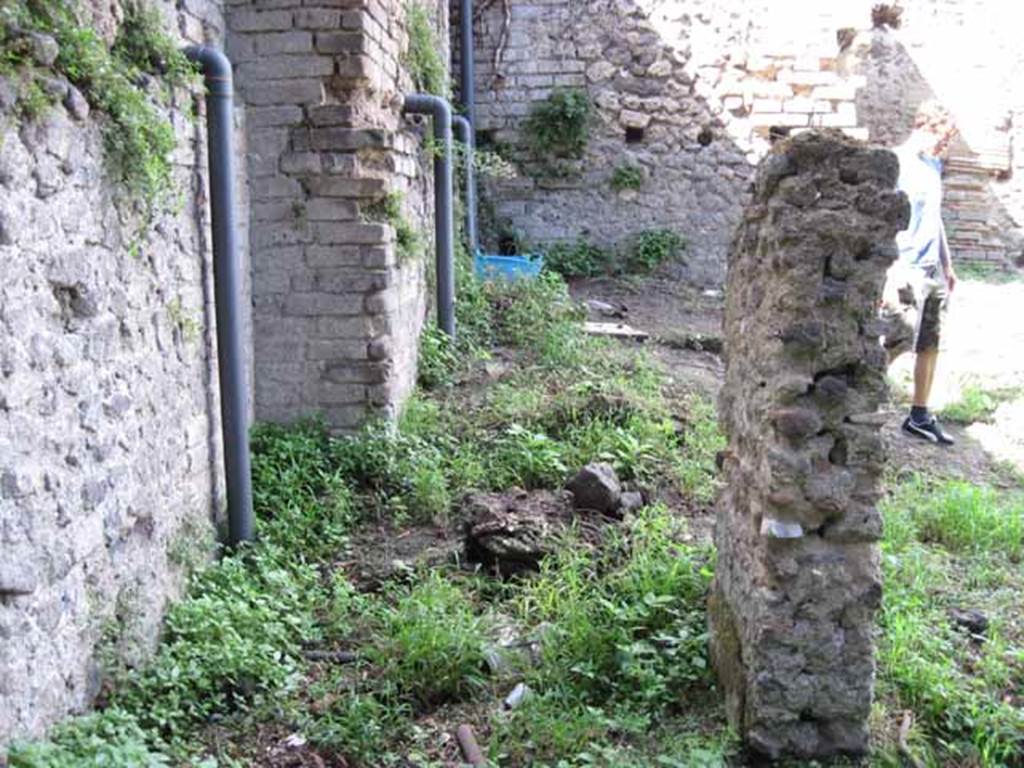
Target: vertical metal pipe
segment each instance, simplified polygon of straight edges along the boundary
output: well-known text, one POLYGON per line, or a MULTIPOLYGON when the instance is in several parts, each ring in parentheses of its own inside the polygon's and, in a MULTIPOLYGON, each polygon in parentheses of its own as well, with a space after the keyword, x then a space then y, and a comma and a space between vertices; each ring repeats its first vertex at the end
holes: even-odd
POLYGON ((454 308, 455 304, 454 244, 452 160, 452 113, 448 101, 438 96, 426 94, 405 95, 403 111, 410 113, 431 115, 433 120, 433 135, 441 150, 434 157, 435 242, 436 246, 437 312, 439 327, 453 339, 456 333, 454 308))
POLYGON ((475 255, 479 249, 476 221, 477 214, 476 205, 476 187, 474 157, 475 143, 471 123, 464 117, 455 114, 453 118, 453 127, 456 138, 465 146, 464 176, 465 186, 464 194, 466 234, 471 257, 475 255))
POLYGON ((461 98, 466 118, 470 124, 471 128, 476 129, 474 55, 475 47, 473 25, 473 5, 472 0, 461 0, 460 9, 460 49, 461 53, 460 62, 461 79, 460 84, 461 98))
POLYGON ((231 63, 222 52, 206 46, 190 46, 184 50, 187 57, 200 65, 206 83, 207 127, 215 306, 217 330, 218 364, 229 522, 228 544, 233 546, 253 538, 254 529, 248 425, 247 421, 248 383, 245 373, 242 320, 242 277, 236 238, 236 208, 234 191, 233 96, 231 63))

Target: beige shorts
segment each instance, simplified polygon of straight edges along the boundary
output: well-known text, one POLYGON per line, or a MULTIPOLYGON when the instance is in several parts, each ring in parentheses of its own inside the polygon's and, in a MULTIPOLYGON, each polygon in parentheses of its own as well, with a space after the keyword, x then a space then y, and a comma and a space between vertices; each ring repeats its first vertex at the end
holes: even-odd
POLYGON ((948 297, 947 284, 943 268, 938 266, 923 269, 915 267, 898 266, 893 268, 888 275, 881 315, 886 327, 882 343, 892 360, 907 351, 922 352, 939 350, 942 320, 948 297))

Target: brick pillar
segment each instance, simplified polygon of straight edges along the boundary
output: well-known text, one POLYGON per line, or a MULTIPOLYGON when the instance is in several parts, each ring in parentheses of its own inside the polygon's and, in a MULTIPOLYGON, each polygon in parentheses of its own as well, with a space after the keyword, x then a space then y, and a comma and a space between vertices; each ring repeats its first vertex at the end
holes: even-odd
POLYGON ((710 605, 713 660, 726 693, 729 718, 753 750, 771 756, 821 757, 866 751, 874 675, 873 618, 881 597, 878 547, 882 527, 877 505, 884 456, 877 408, 885 393, 885 362, 875 315, 886 269, 895 257, 894 234, 906 226, 908 207, 903 194, 894 190, 899 165, 891 152, 869 148, 834 131, 805 133, 775 148, 759 165, 753 198, 735 238, 729 260, 725 325, 727 367, 719 410, 729 443, 724 470, 727 484, 717 503, 716 542, 719 562, 710 605))
POLYGON ((287 421, 318 412, 336 429, 353 429, 374 413, 393 413, 414 385, 417 342, 424 314, 424 259, 403 263, 397 258, 393 225, 373 221, 366 209, 391 190, 404 192, 409 219, 425 233, 430 232, 429 204, 423 202, 425 185, 415 137, 405 131, 399 95, 413 88, 401 62, 406 39, 403 5, 396 0, 276 0, 268 10, 257 0, 236 0, 229 13, 229 49, 236 66, 236 82, 247 109, 248 169, 252 194, 252 242, 256 416, 264 420, 287 421))

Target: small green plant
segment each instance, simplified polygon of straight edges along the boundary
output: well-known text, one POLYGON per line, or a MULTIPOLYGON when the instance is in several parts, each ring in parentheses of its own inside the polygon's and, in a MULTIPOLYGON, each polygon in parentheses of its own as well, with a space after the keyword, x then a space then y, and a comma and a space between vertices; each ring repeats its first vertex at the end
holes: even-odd
POLYGON ((527 488, 559 487, 567 479, 568 467, 564 459, 564 447, 557 441, 542 432, 535 432, 517 424, 512 424, 507 428, 505 436, 497 445, 496 467, 500 467, 499 486, 517 486, 527 488))
POLYGON ((396 254, 400 262, 404 263, 420 257, 423 251, 423 239, 420 233, 408 220, 404 215, 402 208, 404 195, 396 190, 387 193, 376 201, 363 208, 363 217, 368 221, 387 223, 391 225, 395 232, 396 254))
POLYGON ((415 85, 420 91, 440 96, 447 97, 449 88, 447 68, 441 54, 441 50, 431 13, 422 5, 416 2, 411 2, 406 5, 405 13, 408 36, 408 46, 405 57, 405 62, 415 85))
POLYGON ((435 570, 426 575, 410 590, 399 589, 393 607, 386 609, 381 619, 382 625, 380 663, 400 689, 420 706, 463 698, 481 688, 484 682, 485 625, 480 617, 476 615, 468 595, 435 570))
POLYGON ((611 262, 611 256, 608 251, 590 243, 584 239, 580 239, 574 242, 561 242, 553 244, 545 250, 545 268, 567 278, 596 276, 608 272, 611 262))
POLYGON ((582 89, 559 89, 552 92, 546 100, 535 105, 525 123, 525 129, 532 149, 538 156, 574 159, 581 158, 589 138, 590 124, 592 119, 590 101, 586 91, 582 89))
POLYGON ((166 24, 159 10, 144 0, 132 0, 124 5, 124 18, 112 50, 113 54, 141 71, 160 75, 164 83, 170 86, 193 85, 197 78, 197 69, 186 57, 179 46, 165 31, 166 24))
POLYGON ((36 120, 44 116, 51 107, 56 103, 56 99, 43 88, 37 80, 33 78, 23 83, 19 92, 17 105, 20 115, 27 120, 36 120))
POLYGON ((948 404, 939 411, 939 416, 945 420, 956 423, 969 424, 980 422, 986 423, 991 421, 995 412, 1001 403, 1014 399, 1023 392, 1018 388, 1012 388, 996 390, 988 390, 976 384, 971 384, 964 387, 958 400, 948 404))
POLYGON ((177 297, 166 304, 167 314, 172 323, 177 327, 183 339, 187 342, 192 342, 199 338, 202 323, 184 309, 180 297, 177 297))
POLYGON ((629 266, 632 271, 643 272, 649 272, 661 264, 676 258, 681 252, 686 244, 683 237, 674 231, 666 229, 644 230, 638 236, 629 258, 629 266))
POLYGON ((452 383, 452 376, 460 361, 460 357, 451 338, 433 323, 424 328, 420 338, 420 351, 417 372, 419 385, 425 389, 434 389, 452 383))
POLYGON ((611 187, 617 191, 630 190, 637 190, 643 185, 644 179, 644 171, 638 166, 630 164, 617 166, 613 171, 610 183, 611 187))
POLYGON ((169 768, 172 764, 167 757, 150 749, 150 735, 143 730, 131 714, 115 707, 58 726, 47 741, 23 745, 14 744, 8 756, 10 768, 67 768, 74 765, 89 768, 169 768))

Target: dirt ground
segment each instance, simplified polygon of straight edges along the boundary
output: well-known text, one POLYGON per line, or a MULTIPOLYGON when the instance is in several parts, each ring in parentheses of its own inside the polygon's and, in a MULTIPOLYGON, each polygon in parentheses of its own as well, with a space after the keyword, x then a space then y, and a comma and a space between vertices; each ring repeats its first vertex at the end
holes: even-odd
MULTIPOLYGON (((724 296, 720 291, 701 291, 660 276, 576 281, 571 287, 574 298, 587 303, 591 320, 626 323, 651 335, 646 343, 663 364, 672 385, 716 396, 725 370, 721 355, 706 349, 719 349, 724 296)), ((957 400, 967 385, 991 390, 1024 387, 1024 276, 1012 275, 998 280, 975 278, 962 279, 952 297, 945 320, 943 340, 933 396, 935 410, 957 400)), ((987 482, 1002 486, 1019 485, 1024 471, 1024 393, 1000 404, 990 423, 946 426, 959 442, 952 448, 934 446, 905 436, 899 429, 911 391, 912 355, 906 355, 891 368, 892 402, 885 408, 890 417, 884 431, 889 446, 890 462, 895 471, 927 471, 976 482, 987 482)))

